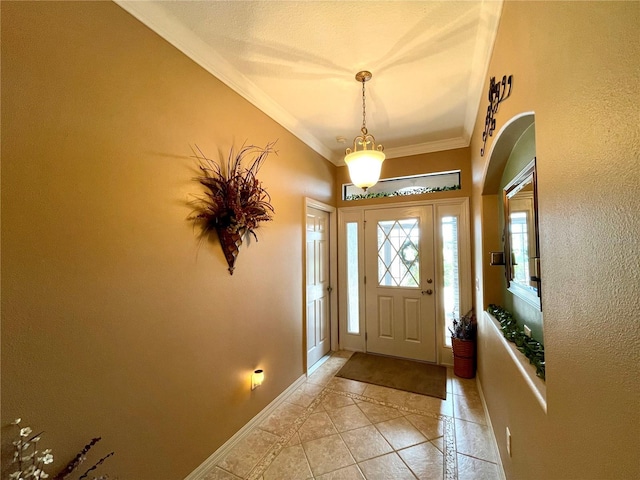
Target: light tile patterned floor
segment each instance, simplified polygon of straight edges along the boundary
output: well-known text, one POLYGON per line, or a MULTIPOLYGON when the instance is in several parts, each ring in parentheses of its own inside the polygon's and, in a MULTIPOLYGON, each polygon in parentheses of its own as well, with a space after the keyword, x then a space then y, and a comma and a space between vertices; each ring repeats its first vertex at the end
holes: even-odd
POLYGON ((475 381, 457 378, 448 369, 447 400, 440 399, 334 377, 350 356, 352 352, 337 352, 312 374, 304 385, 291 395, 204 477, 208 480, 330 480, 400 480, 404 479, 483 480, 498 480, 502 479, 495 450, 475 381))

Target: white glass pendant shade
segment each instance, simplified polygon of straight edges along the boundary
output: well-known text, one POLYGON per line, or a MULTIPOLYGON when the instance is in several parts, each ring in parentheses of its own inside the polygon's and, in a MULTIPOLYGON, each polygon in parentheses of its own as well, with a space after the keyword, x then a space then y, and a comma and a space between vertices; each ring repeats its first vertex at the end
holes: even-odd
POLYGON ((356 186, 365 190, 378 182, 380 176, 382 163, 385 159, 385 155, 382 151, 376 150, 362 150, 349 153, 345 156, 345 162, 348 167, 351 180, 356 186))
POLYGON ((355 79, 362 84, 362 113, 363 120, 361 130, 362 135, 355 137, 353 144, 353 149, 349 148, 346 149, 345 163, 348 167, 351 180, 355 186, 366 190, 377 183, 380 177, 382 163, 385 160, 384 147, 381 145, 376 146, 375 139, 368 131, 366 127, 365 86, 365 82, 369 81, 372 77, 371 71, 361 71, 356 74, 355 79))

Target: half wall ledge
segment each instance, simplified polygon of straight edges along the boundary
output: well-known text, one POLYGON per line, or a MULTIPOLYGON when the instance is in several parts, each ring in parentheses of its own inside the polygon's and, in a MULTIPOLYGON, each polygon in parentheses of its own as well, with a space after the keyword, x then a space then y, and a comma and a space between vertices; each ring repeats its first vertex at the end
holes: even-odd
POLYGON ((545 382, 536 375, 536 369, 522 353, 517 348, 514 343, 510 342, 504 337, 500 328, 500 324, 496 318, 485 310, 484 312, 489 324, 492 325, 493 333, 497 335, 523 377, 526 383, 532 392, 545 413, 547 413, 546 388, 545 382))

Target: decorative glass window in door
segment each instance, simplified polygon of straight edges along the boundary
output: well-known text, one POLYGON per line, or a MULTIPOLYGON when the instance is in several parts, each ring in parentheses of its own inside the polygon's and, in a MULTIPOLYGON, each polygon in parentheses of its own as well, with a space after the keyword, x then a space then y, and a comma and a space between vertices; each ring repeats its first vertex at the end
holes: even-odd
POLYGON ((378 222, 377 228, 378 248, 378 282, 379 286, 400 287, 413 287, 418 288, 420 284, 419 231, 419 221, 416 217, 408 219, 384 221, 378 222))

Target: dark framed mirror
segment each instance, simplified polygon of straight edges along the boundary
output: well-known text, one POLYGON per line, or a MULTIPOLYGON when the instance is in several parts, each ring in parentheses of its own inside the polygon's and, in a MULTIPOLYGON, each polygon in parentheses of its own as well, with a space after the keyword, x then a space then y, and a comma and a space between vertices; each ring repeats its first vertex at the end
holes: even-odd
POLYGON ((540 292, 541 288, 538 224, 536 162, 534 158, 514 179, 505 186, 504 191, 505 225, 504 239, 505 249, 505 265, 507 285, 509 291, 541 310, 540 292))

